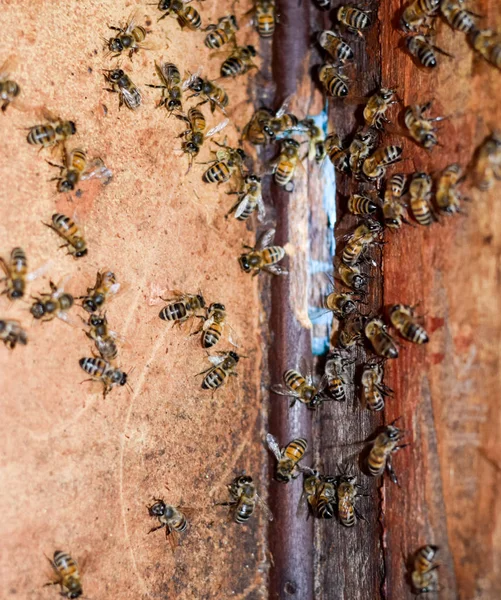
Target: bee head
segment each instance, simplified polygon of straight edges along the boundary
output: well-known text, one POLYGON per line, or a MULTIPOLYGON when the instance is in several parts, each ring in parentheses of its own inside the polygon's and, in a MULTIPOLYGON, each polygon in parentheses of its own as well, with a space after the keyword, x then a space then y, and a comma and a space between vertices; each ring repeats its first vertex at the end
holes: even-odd
POLYGON ((182 106, 180 101, 176 99, 172 99, 168 101, 167 106, 168 110, 172 111, 178 109, 180 110, 182 106))
POLYGON ((67 177, 67 178, 60 180, 58 184, 58 191, 62 193, 67 193, 73 191, 75 187, 75 183, 71 177, 67 177))
POLYGON ((239 147, 236 151, 238 155, 239 155, 242 160, 244 160, 248 157, 247 156, 244 151, 240 148, 239 147))
POLYGON ((261 182, 261 178, 258 176, 254 174, 250 175, 248 175, 245 179, 245 183, 254 182, 258 183, 261 182))
POLYGON ((199 93, 202 92, 204 85, 203 79, 200 77, 196 77, 189 86, 191 90, 195 92, 195 93, 199 93))
POLYGON ((238 362, 240 358, 238 354, 236 352, 232 351, 231 351, 227 354, 236 362, 238 362))
POLYGON ((200 294, 199 293, 196 297, 198 301, 200 307, 203 308, 205 307, 205 301, 204 297, 200 294))
POLYGON ((96 315, 92 314, 89 320, 89 324, 93 327, 97 327, 101 326, 105 324, 105 318, 99 315, 96 315))
POLYGON ((87 248, 84 249, 76 252, 74 256, 78 258, 81 257, 86 256, 88 252, 87 248))
POLYGON ((109 42, 109 49, 112 53, 113 52, 119 53, 123 51, 124 47, 120 38, 116 37, 118 38, 111 38, 109 42))
POLYGON ((121 69, 115 69, 109 73, 109 79, 112 81, 116 82, 120 80, 124 75, 125 74, 123 70, 121 69))
POLYGON ((97 307, 93 299, 94 298, 89 297, 87 298, 86 298, 82 304, 82 307, 88 312, 92 313, 96 311, 97 311, 97 307))
POLYGON ((210 307, 210 310, 216 310, 225 311, 225 307, 223 304, 219 303, 212 303, 210 307))
POLYGON ((249 54, 254 57, 255 56, 257 55, 257 52, 254 46, 252 45, 248 45, 246 48, 249 54))
POLYGON ((118 382, 120 386, 124 386, 127 382, 127 377, 128 379, 127 373, 119 371, 119 372, 117 375, 118 378, 119 376, 119 380, 118 382))
POLYGON ((165 514, 167 506, 164 501, 163 502, 161 499, 148 508, 150 516, 155 516, 157 517, 162 516, 165 514))
MULTIPOLYGON (((68 598, 73 599, 80 597, 82 594, 83 593, 81 589, 78 589, 78 590, 69 593, 68 598)), ((80 584, 77 582, 75 582, 79 587, 80 588, 80 584)))
POLYGON ((249 258, 248 254, 242 254, 239 258, 239 263, 242 269, 246 272, 250 272, 251 268, 250 264, 249 263, 249 258))
POLYGON ((45 313, 45 308, 43 303, 39 301, 37 301, 31 306, 30 311, 32 315, 35 319, 39 319, 43 317, 45 313))

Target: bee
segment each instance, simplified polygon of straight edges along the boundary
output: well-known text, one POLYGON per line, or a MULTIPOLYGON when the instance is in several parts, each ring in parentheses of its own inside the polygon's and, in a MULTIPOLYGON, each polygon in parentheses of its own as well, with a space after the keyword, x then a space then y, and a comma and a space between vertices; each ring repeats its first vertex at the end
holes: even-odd
POLYGON ((391 462, 392 454, 401 449, 409 445, 409 444, 398 445, 398 442, 404 437, 405 432, 394 425, 395 420, 389 425, 384 427, 382 432, 377 435, 371 443, 371 447, 367 457, 367 463, 368 473, 372 476, 376 477, 382 475, 386 468, 392 482, 398 485, 398 481, 391 462))
POLYGON ((210 389, 214 392, 221 387, 227 380, 229 376, 237 376, 235 368, 241 358, 235 351, 220 351, 218 356, 208 356, 208 360, 211 362, 212 366, 198 374, 200 375, 205 374, 201 385, 202 389, 210 389))
POLYGON ((454 163, 444 169, 441 173, 437 182, 435 198, 438 209, 444 213, 451 214, 461 212, 460 207, 460 201, 462 197, 457 188, 460 183, 464 178, 460 164, 454 163))
POLYGON ((111 86, 111 88, 105 88, 107 91, 119 94, 119 109, 125 104, 126 107, 132 110, 138 109, 141 104, 142 100, 141 94, 139 90, 126 73, 121 69, 117 68, 112 70, 106 71, 104 75, 106 80, 111 86))
POLYGON ((0 294, 6 294, 9 300, 19 299, 24 296, 26 289, 26 283, 29 278, 27 267, 27 259, 25 251, 22 248, 16 247, 12 250, 9 263, 2 257, 0 257, 0 268, 5 272, 5 278, 0 280, 6 282, 6 287, 0 294))
POLYGON ((275 479, 280 482, 287 483, 299 476, 300 467, 298 463, 304 456, 306 452, 308 444, 306 439, 302 438, 297 438, 293 440, 285 447, 281 449, 277 440, 272 434, 268 433, 266 437, 267 444, 269 448, 273 453, 278 461, 275 473, 275 479))
POLYGON ((329 64, 324 64, 319 71, 319 79, 328 94, 334 97, 344 97, 348 95, 349 91, 347 82, 349 81, 348 77, 342 74, 336 66, 329 64))
POLYGON ((379 411, 383 410, 385 403, 384 398, 393 394, 393 391, 383 383, 383 369, 381 364, 377 363, 365 365, 361 377, 362 399, 362 404, 372 411, 379 411))
POLYGON ((419 224, 425 226, 429 226, 436 218, 431 203, 431 199, 432 181, 429 175, 425 173, 415 173, 412 177, 409 186, 410 206, 414 217, 419 224))
POLYGON ((88 251, 86 242, 80 229, 73 220, 61 213, 56 213, 52 215, 51 223, 43 223, 57 233, 61 237, 67 242, 60 247, 66 247, 68 250, 68 254, 70 254, 76 259, 87 255, 88 251))
POLYGON ((310 161, 315 160, 315 162, 320 163, 323 161, 327 154, 324 134, 321 128, 316 125, 314 120, 310 118, 301 120, 298 124, 299 128, 303 128, 309 139, 309 147, 307 156, 310 161))
POLYGON ((245 127, 243 137, 249 140, 252 144, 259 145, 265 144, 271 141, 275 138, 275 133, 271 127, 270 122, 273 117, 273 112, 265 107, 256 111, 249 122, 245 127))
POLYGON ((358 263, 365 254, 370 245, 377 241, 382 232, 382 226, 378 221, 372 220, 368 220, 356 228, 353 233, 349 235, 348 240, 342 252, 342 262, 346 265, 351 267, 358 263))
POLYGON ((238 260, 243 271, 247 273, 253 272, 253 276, 257 275, 263 270, 275 275, 285 275, 289 272, 276 264, 285 257, 285 249, 280 246, 272 246, 270 245, 275 235, 275 229, 270 229, 263 232, 263 233, 257 242, 255 247, 243 246, 249 251, 240 255, 238 260))
POLYGON ((413 560, 413 569, 411 572, 411 579, 413 591, 418 594, 433 592, 438 590, 438 577, 436 569, 440 566, 433 562, 439 547, 431 545, 422 546, 414 555, 413 560))
POLYGON ((310 511, 316 518, 325 519, 332 519, 335 513, 336 495, 335 478, 328 476, 323 476, 317 470, 308 469, 309 475, 304 479, 303 486, 303 492, 299 502, 302 503, 305 498, 310 511))
POLYGON ((113 367, 109 362, 101 358, 91 357, 93 358, 83 358, 79 360, 79 365, 85 372, 91 376, 91 379, 86 381, 99 381, 104 385, 103 396, 104 398, 116 385, 124 386, 127 382, 128 374, 117 368, 113 367))
POLYGON ((14 349, 17 343, 24 345, 26 345, 28 341, 28 336, 18 320, 10 319, 0 319, 0 340, 10 349, 14 349))
POLYGON ((249 45, 245 46, 236 46, 226 60, 222 63, 220 71, 221 77, 227 78, 230 77, 235 77, 246 74, 251 68, 258 68, 256 64, 252 61, 253 57, 257 56, 257 52, 253 45, 249 45))
POLYGON ((356 194, 352 194, 348 200, 348 209, 351 213, 356 215, 368 217, 373 216, 377 212, 378 208, 378 204, 374 202, 374 198, 366 195, 356 194))
POLYGON ((229 502, 219 503, 219 505, 231 507, 234 522, 241 524, 246 523, 254 513, 256 505, 259 504, 264 510, 268 519, 273 521, 273 516, 266 504, 257 493, 252 477, 244 475, 235 478, 232 483, 227 486, 231 499, 229 502))
POLYGON ((203 101, 198 104, 201 105, 209 102, 211 110, 214 113, 216 106, 226 115, 225 106, 226 108, 229 102, 229 98, 225 90, 213 82, 206 78, 204 79, 197 75, 193 75, 183 84, 183 88, 188 88, 194 93, 188 98, 201 96, 203 101))
POLYGON ((335 351, 332 355, 326 362, 324 371, 327 378, 326 392, 336 401, 341 402, 346 401, 346 382, 343 376, 347 366, 352 363, 343 358, 339 352, 335 351))
POLYGON ((418 31, 422 26, 429 27, 430 25, 430 19, 437 15, 442 0, 413 0, 404 10, 400 22, 401 28, 405 31, 418 31))
POLYGON ((30 128, 27 137, 28 144, 37 145, 43 148, 53 147, 64 142, 70 137, 75 134, 77 130, 74 122, 60 119, 44 108, 42 112, 46 122, 42 124, 36 125, 30 128))
POLYGON ((265 208, 261 191, 261 178, 254 174, 247 174, 244 178, 241 189, 237 192, 229 192, 228 194, 233 194, 238 196, 237 200, 226 216, 227 217, 233 213, 236 219, 240 221, 246 221, 257 209, 258 215, 258 220, 263 221, 265 214, 265 208))
POLYGON ((159 11, 166 12, 157 20, 161 20, 167 16, 171 16, 177 19, 178 23, 183 30, 186 27, 191 30, 199 30, 202 24, 201 17, 197 10, 190 6, 185 6, 192 0, 160 0, 158 7, 159 11))
POLYGON ((52 581, 44 585, 61 585, 61 596, 72 599, 82 596, 83 591, 80 574, 77 562, 67 553, 60 550, 56 550, 53 556, 53 560, 49 560, 57 577, 55 581, 52 581))
POLYGON ((337 18, 340 24, 346 27, 349 31, 357 34, 363 36, 363 31, 371 26, 371 21, 368 13, 353 7, 343 5, 338 8, 337 13, 337 18))
POLYGON ((333 60, 342 63, 353 60, 354 54, 352 49, 341 37, 337 32, 328 30, 326 30, 319 33, 318 40, 319 45, 328 53, 333 60))
POLYGON ((295 131, 304 131, 304 128, 300 124, 299 119, 292 113, 288 111, 288 107, 293 96, 289 96, 284 101, 278 111, 269 119, 269 127, 273 134, 269 137, 275 138, 280 134, 295 131))
POLYGON ((438 117, 431 119, 424 117, 424 112, 430 108, 431 102, 424 105, 413 105, 406 108, 404 115, 404 121, 410 135, 418 144, 429 150, 433 149, 438 142, 436 131, 433 125, 434 122, 443 120, 443 117, 438 117))
POLYGON ((165 527, 166 529, 166 537, 168 537, 172 550, 176 549, 178 542, 178 534, 183 533, 187 530, 188 524, 186 516, 179 508, 166 504, 162 499, 154 499, 154 504, 148 507, 149 515, 158 519, 160 525, 151 529, 148 533, 151 533, 165 527))
POLYGON ((185 294, 174 289, 174 298, 168 299, 163 298, 161 299, 169 303, 159 312, 159 318, 168 321, 172 321, 180 325, 198 314, 197 313, 205 308, 205 300, 200 290, 198 294, 185 294))
POLYGON ((269 38, 273 36, 278 20, 278 16, 276 10, 276 5, 275 0, 257 0, 254 9, 249 12, 255 12, 255 22, 256 30, 261 38, 269 38))
POLYGON ((362 165, 362 171, 366 178, 370 180, 379 180, 385 175, 387 167, 401 160, 403 149, 398 146, 387 146, 385 147, 381 147, 372 154, 372 155, 365 159, 362 165))
POLYGON ((342 525, 346 527, 352 527, 356 524, 357 518, 363 518, 354 505, 359 496, 357 488, 361 487, 356 482, 358 477, 347 473, 343 473, 335 479, 336 499, 336 505, 338 518, 342 525))
POLYGON ((33 297, 35 301, 30 308, 30 312, 35 319, 40 319, 43 321, 49 321, 57 317, 66 322, 70 323, 68 312, 74 304, 74 299, 72 295, 64 291, 64 287, 59 287, 50 281, 50 293, 44 294, 37 297, 33 297))
POLYGON ((118 353, 118 349, 115 340, 118 335, 114 332, 109 330, 106 314, 101 315, 95 314, 91 314, 87 323, 90 329, 86 334, 90 339, 94 341, 96 347, 102 359, 110 363, 117 359, 118 353))
POLYGON ((5 112, 9 104, 19 95, 21 90, 19 85, 14 80, 10 79, 8 71, 14 63, 14 59, 7 59, 0 68, 0 99, 2 112, 5 112))
POLYGON ((363 327, 361 317, 350 317, 344 321, 338 335, 338 342, 340 347, 346 350, 362 341, 362 333, 363 327))
POLYGON ((205 38, 204 42, 207 47, 214 50, 220 48, 229 42, 235 40, 235 35, 239 28, 236 17, 233 14, 219 18, 217 25, 213 23, 204 29, 209 32, 205 38))
POLYGON ((332 312, 337 319, 341 320, 346 318, 357 311, 357 306, 354 298, 356 294, 352 293, 339 293, 333 292, 326 296, 323 302, 323 307, 332 312))
POLYGON ((370 97, 364 109, 363 115, 367 126, 379 129, 383 129, 385 123, 391 122, 385 117, 385 114, 392 104, 398 103, 394 100, 395 90, 386 88, 381 88, 377 93, 370 97))
POLYGON ((343 148, 342 144, 339 137, 336 133, 330 133, 325 140, 325 149, 335 169, 340 172, 345 173, 349 173, 349 154, 347 150, 343 148))
POLYGON ((82 296, 78 299, 83 299, 82 306, 87 312, 92 313, 101 310, 110 297, 118 292, 121 284, 117 282, 115 274, 111 271, 106 269, 101 272, 97 272, 95 285, 91 288, 87 288, 87 296, 82 296))
POLYGON ((280 153, 277 158, 272 161, 272 172, 274 175, 274 180, 277 185, 284 188, 288 192, 292 192, 294 189, 294 185, 292 181, 297 165, 301 163, 299 155, 299 150, 300 144, 296 140, 289 138, 285 138, 281 143, 280 153))
POLYGON ((389 309, 389 315, 391 323, 403 338, 414 343, 421 344, 428 343, 429 337, 425 329, 415 320, 413 307, 401 304, 391 305, 389 309))
POLYGON ((207 183, 215 183, 220 184, 229 181, 233 174, 238 171, 243 178, 243 168, 244 162, 247 156, 241 148, 233 148, 224 144, 220 144, 214 141, 221 149, 216 152, 216 159, 211 162, 211 166, 206 170, 202 177, 203 181, 207 183))
POLYGON ((451 55, 431 43, 431 41, 426 37, 422 35, 408 36, 406 42, 407 49, 412 56, 416 58, 423 67, 430 68, 435 68, 438 64, 437 57, 435 51, 439 52, 444 55, 451 57, 451 55))
POLYGON ((130 60, 135 52, 136 54, 141 48, 145 48, 141 44, 145 39, 148 32, 143 26, 136 25, 137 13, 133 13, 126 23, 124 27, 120 27, 108 26, 112 31, 117 32, 113 37, 106 41, 107 46, 110 54, 113 54, 112 58, 117 58, 124 52, 128 51, 130 60))
POLYGON ((60 170, 60 175, 54 178, 57 182, 57 190, 61 193, 68 193, 74 190, 80 181, 96 178, 104 179, 105 186, 112 178, 112 172, 108 169, 100 158, 95 159, 89 163, 85 152, 81 149, 75 149, 70 152, 63 152, 63 165, 59 165, 51 162, 48 163, 60 170))
POLYGON ((226 324, 226 318, 227 318, 225 306, 220 303, 211 303, 207 310, 207 314, 201 329, 197 333, 202 332, 202 347, 207 349, 216 345, 222 337, 223 331, 226 324))
POLYGON ((442 0, 440 6, 440 12, 452 28, 463 33, 468 33, 475 29, 476 24, 475 17, 479 16, 470 11, 463 8, 462 7, 463 0, 442 0))
POLYGON ((190 161, 188 171, 190 170, 193 162, 193 158, 197 156, 206 138, 213 136, 224 128, 229 123, 228 119, 221 122, 205 134, 206 125, 206 121, 202 112, 197 107, 191 107, 188 112, 188 116, 182 115, 176 115, 177 118, 186 122, 189 128, 182 133, 177 137, 185 137, 181 149, 183 153, 188 154, 190 161))
POLYGON ((491 189, 494 184, 495 179, 501 180, 501 131, 494 131, 491 135, 484 140, 480 147, 476 150, 473 168, 473 177, 475 185, 480 191, 487 191, 491 189))
POLYGON ((353 174, 358 175, 361 171, 364 160, 374 151, 377 145, 379 137, 378 131, 374 128, 370 128, 365 131, 360 131, 356 134, 349 147, 349 165, 353 174))
POLYGON ((480 30, 475 27, 470 32, 470 40, 473 48, 483 56, 486 60, 499 69, 501 69, 501 36, 497 32, 490 29, 486 29, 480 30))
POLYGON ((325 401, 331 400, 324 392, 328 379, 324 376, 321 380, 318 385, 314 385, 312 376, 309 373, 305 376, 295 369, 289 369, 284 372, 283 377, 285 385, 280 384, 271 386, 272 393, 293 398, 291 405, 292 406, 298 401, 306 405, 308 409, 315 410, 325 401))
POLYGON ((348 287, 359 294, 365 294, 368 281, 368 276, 361 273, 359 265, 354 265, 350 266, 343 263, 340 263, 338 267, 338 273, 342 282, 348 287))
POLYGON ((177 66, 172 63, 164 63, 161 65, 155 64, 155 70, 163 85, 157 85, 147 84, 149 87, 162 89, 162 97, 158 106, 165 106, 170 115, 175 111, 182 111, 182 90, 180 85, 181 81, 181 75, 177 66))
POLYGON ((382 319, 377 317, 368 319, 364 326, 364 334, 371 344, 374 352, 378 355, 388 359, 397 359, 399 353, 392 336, 387 332, 387 328, 382 319))

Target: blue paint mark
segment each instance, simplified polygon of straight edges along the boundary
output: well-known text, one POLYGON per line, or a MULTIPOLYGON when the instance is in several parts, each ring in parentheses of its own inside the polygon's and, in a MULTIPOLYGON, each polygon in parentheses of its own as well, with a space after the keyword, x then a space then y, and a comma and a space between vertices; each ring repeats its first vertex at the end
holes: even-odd
POLYGON ((315 325, 330 325, 332 322, 332 312, 325 309, 321 307, 316 307, 308 306, 308 315, 311 322, 315 325))
POLYGON ((312 337, 312 352, 314 356, 321 356, 326 354, 329 350, 329 339, 326 335, 326 337, 312 337))
POLYGON ((333 266, 331 261, 327 262, 328 261, 321 261, 313 259, 310 259, 309 264, 309 268, 310 274, 323 273, 331 273, 333 270, 333 266))

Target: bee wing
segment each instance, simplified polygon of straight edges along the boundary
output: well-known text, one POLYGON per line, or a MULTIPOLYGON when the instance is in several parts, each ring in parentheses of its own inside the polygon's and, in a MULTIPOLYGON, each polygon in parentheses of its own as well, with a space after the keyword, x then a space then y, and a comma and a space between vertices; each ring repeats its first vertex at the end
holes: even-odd
POLYGON ((109 329, 108 334, 108 335, 114 339, 124 344, 128 344, 127 338, 121 334, 115 331, 109 329))
POLYGON ((139 104, 140 104, 142 99, 141 94, 138 88, 134 87, 132 92, 126 88, 121 88, 120 91, 123 97, 125 103, 129 108, 134 109, 138 108, 139 104))
POLYGON ((301 519, 304 518, 308 519, 310 515, 309 510, 309 505, 307 500, 307 496, 303 488, 303 490, 299 499, 298 504, 296 511, 296 516, 301 519))
POLYGON ((158 76, 161 81, 165 86, 169 87, 170 83, 169 78, 167 72, 167 65, 170 63, 162 63, 160 66, 159 64, 155 62, 155 70, 158 76))
POLYGON ((140 10, 137 9, 133 10, 129 17, 127 21, 124 29, 127 34, 131 32, 134 28, 136 24, 138 19, 139 11, 140 10))
POLYGON ((294 391, 287 387, 282 384, 276 384, 271 386, 271 391, 276 394, 286 396, 297 398, 300 396, 294 391))
POLYGON ((8 57, 0 67, 0 78, 8 78, 11 73, 16 69, 19 63, 19 60, 17 56, 12 55, 8 57))
POLYGON ((49 261, 34 271, 30 272, 26 277, 26 280, 30 282, 44 275, 52 264, 53 262, 54 261, 50 260, 49 261))
POLYGON ((205 320, 203 324, 202 329, 204 331, 205 331, 212 325, 214 321, 213 317, 211 317, 206 319, 205 320))
POLYGON ((227 325, 228 329, 228 341, 235 347, 239 347, 238 338, 237 340, 236 334, 233 328, 229 324, 227 325))
POLYGON ((83 180, 87 180, 93 178, 97 178, 105 180, 104 183, 106 185, 110 182, 113 176, 112 171, 105 166, 104 162, 99 158, 95 158, 90 164, 88 168, 82 175, 80 179, 83 180))
POLYGON ((69 274, 65 276, 58 282, 56 291, 53 293, 54 298, 59 298, 64 291, 65 286, 70 279, 71 279, 71 275, 69 274))
POLYGON ((55 113, 54 113, 44 106, 40 106, 35 109, 35 111, 36 115, 41 119, 48 121, 52 123, 60 119, 59 118, 55 113))
POLYGON ((275 115, 276 118, 280 118, 282 116, 287 112, 288 108, 293 96, 293 94, 291 94, 285 99, 281 106, 278 110, 275 115))
POLYGON ((76 318, 65 311, 58 311, 56 314, 57 317, 64 322, 72 327, 77 328, 81 326, 81 325, 76 319, 76 318))
POLYGON ((281 460, 282 456, 282 453, 278 442, 276 438, 270 433, 269 432, 266 436, 266 441, 269 448, 273 453, 275 456, 277 460, 281 460))
POLYGON ((238 205, 238 206, 235 212, 235 218, 237 218, 243 214, 247 208, 249 203, 250 198, 248 194, 246 194, 242 199, 238 205))
POLYGON ((190 74, 188 78, 184 81, 182 85, 182 89, 183 91, 189 88, 193 81, 199 77, 200 77, 203 71, 203 67, 201 65, 194 74, 190 74))
POLYGON ((269 521, 273 521, 273 515, 270 509, 265 501, 257 494, 256 495, 256 500, 257 502, 263 510, 266 516, 269 521))
POLYGON ((166 530, 166 535, 169 541, 172 551, 174 552, 178 544, 178 536, 176 531, 167 527, 166 530))
POLYGON ((219 365, 224 361, 225 357, 226 356, 219 355, 217 356, 209 356, 207 357, 209 361, 215 367, 219 365))
POLYGON ((206 135, 204 136, 207 138, 211 137, 222 130, 223 129, 228 125, 229 121, 229 119, 225 119, 222 121, 217 125, 208 131, 206 135))
POLYGON ((262 249, 270 245, 272 242, 274 238, 276 231, 273 227, 269 229, 264 231, 260 238, 258 240, 256 246, 257 249, 262 249))
POLYGON ((263 223, 266 213, 265 206, 261 195, 257 198, 257 202, 258 220, 263 223))
POLYGON ((275 275, 288 275, 288 271, 280 266, 275 264, 273 265, 267 265, 263 267, 263 269, 275 275))

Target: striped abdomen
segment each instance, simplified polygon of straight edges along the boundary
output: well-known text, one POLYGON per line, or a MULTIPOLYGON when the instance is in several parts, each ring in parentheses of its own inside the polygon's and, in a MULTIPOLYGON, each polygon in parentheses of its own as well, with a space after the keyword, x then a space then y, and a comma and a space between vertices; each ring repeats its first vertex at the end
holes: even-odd
POLYGON ((303 438, 297 438, 290 442, 287 446, 284 451, 283 456, 291 460, 295 463, 299 461, 304 455, 308 446, 307 441, 303 438))
POLYGON ((472 30, 475 26, 475 21, 469 12, 463 9, 458 8, 454 8, 445 16, 449 24, 455 29, 464 33, 467 33, 472 30))
POLYGON ((248 219, 253 213, 257 207, 257 202, 254 198, 247 194, 242 200, 242 202, 246 201, 246 205, 244 210, 235 218, 240 221, 244 221, 248 219))
POLYGON ((53 145, 57 143, 57 139, 55 129, 50 125, 38 125, 31 128, 27 136, 27 140, 29 144, 36 145, 41 145, 45 147, 53 145))
POLYGON ((332 396, 335 401, 343 402, 346 401, 346 392, 344 383, 343 379, 339 377, 334 378, 329 380, 327 391, 332 396))
POLYGON ((367 392, 365 396, 367 407, 368 409, 376 412, 383 410, 385 403, 384 396, 377 387, 376 385, 372 385, 371 389, 367 392))
POLYGON ((217 344, 221 337, 223 329, 223 325, 214 321, 209 328, 203 332, 202 339, 202 348, 208 348, 212 347, 217 344))
POLYGON ((223 28, 218 28, 207 34, 204 42, 207 47, 211 49, 216 49, 220 48, 224 45, 230 40, 230 36, 228 34, 223 28))
POLYGON ((307 383, 304 377, 296 370, 291 369, 284 372, 283 378, 285 383, 291 390, 296 391, 305 386, 307 383))
POLYGON ((203 380, 202 385, 202 389, 210 389, 215 390, 222 386, 226 379, 227 375, 226 371, 219 366, 217 366, 207 373, 203 380))
POLYGON ((433 48, 427 44, 421 44, 417 49, 415 54, 423 66, 427 68, 435 68, 437 65, 437 60, 435 52, 433 48))
POLYGON ((104 376, 106 372, 112 369, 111 365, 106 361, 101 358, 83 358, 78 361, 82 369, 92 377, 96 379, 100 379, 104 376))
POLYGON ((415 322, 409 318, 403 318, 400 322, 396 327, 404 338, 414 343, 420 344, 427 343, 429 340, 426 330, 419 324, 415 322))
POLYGON ((179 24, 182 28, 187 27, 192 30, 196 30, 200 28, 202 23, 200 15, 197 10, 190 6, 185 6, 183 12, 177 13, 178 21, 179 24))
POLYGON ((203 181, 210 183, 222 183, 226 182, 230 179, 232 172, 228 166, 224 161, 218 161, 206 170, 203 176, 203 181))
POLYGON ((357 194, 350 195, 348 202, 348 207, 349 211, 356 215, 366 216, 374 214, 377 210, 377 205, 369 198, 365 196, 357 194))
POLYGON ((338 12, 338 20, 348 27, 354 29, 360 30, 368 28, 371 24, 368 15, 359 9, 347 7, 341 7, 338 12))
POLYGON ((501 43, 496 43, 491 49, 489 59, 492 64, 501 69, 501 43))
POLYGON ((325 519, 331 519, 334 517, 335 507, 335 491, 332 483, 321 483, 317 491, 316 508, 316 514, 318 518, 325 519))
POLYGON ((439 8, 441 0, 415 0, 414 4, 420 12, 424 13, 430 16, 436 12, 439 8))
POLYGON ((354 505, 356 494, 354 486, 348 481, 342 479, 339 483, 337 487, 338 505, 337 503, 339 520, 346 527, 351 527, 355 525, 356 521, 356 515, 354 505))
POLYGON ((418 550, 415 555, 414 562, 414 568, 421 573, 425 573, 433 568, 433 560, 438 549, 438 547, 430 545, 426 545, 418 550))
POLYGON ((69 166, 74 169, 80 173, 84 171, 87 163, 86 154, 84 150, 78 149, 74 149, 71 154, 70 164, 69 166))
POLYGON ((189 315, 185 302, 175 302, 166 306, 160 311, 159 315, 160 319, 164 320, 173 321, 185 320, 189 315))
POLYGON ((234 522, 241 524, 247 522, 253 513, 255 508, 255 500, 246 496, 241 496, 236 507, 234 511, 234 522))
POLYGON ((80 581, 80 577, 77 564, 76 563, 69 554, 59 550, 54 552, 53 564, 60 577, 60 581, 59 582, 62 588, 62 595, 68 598, 77 598, 82 595, 83 591, 80 581))
POLYGON ((428 201, 424 198, 418 198, 411 198, 410 203, 412 212, 415 218, 418 223, 424 226, 428 226, 432 224, 433 220, 433 215, 428 201))
POLYGON ((283 259, 285 255, 285 249, 280 246, 268 246, 261 251, 261 256, 265 265, 271 265, 276 263, 283 259))
POLYGON ((244 62, 241 58, 231 56, 222 63, 220 72, 222 77, 235 77, 239 75, 245 74, 249 67, 244 62))
POLYGON ((105 338, 97 337, 95 340, 95 344, 97 349, 101 356, 105 361, 112 361, 116 359, 118 355, 118 349, 116 344, 114 340, 110 335, 105 338))
POLYGON ((327 66, 327 69, 322 68, 320 74, 320 78, 327 92, 331 95, 337 97, 344 97, 348 95, 349 90, 345 79, 330 66, 327 66))
POLYGON ((73 220, 63 214, 57 213, 52 215, 52 223, 51 228, 59 234, 64 239, 65 239, 70 247, 68 251, 76 257, 80 257, 87 254, 87 249, 85 240, 80 229, 73 220))
POLYGON ((381 475, 384 471, 388 452, 384 446, 374 445, 371 450, 368 457, 367 461, 367 465, 369 473, 373 476, 377 476, 381 475))
POLYGON ((275 13, 275 5, 271 5, 264 9, 258 6, 256 11, 257 21, 257 29, 258 33, 261 37, 265 38, 273 36, 275 29, 276 18, 275 13))
POLYGON ((283 159, 278 162, 274 174, 275 181, 277 185, 284 187, 291 181, 294 175, 296 165, 295 161, 292 161, 287 159, 283 159))
POLYGON ((25 279, 27 272, 27 258, 23 249, 19 247, 15 247, 11 252, 10 269, 10 280, 8 283, 8 288, 7 295, 9 299, 13 299, 22 298, 25 292, 26 283, 25 279))
POLYGON ((171 529, 181 533, 187 530, 188 523, 185 516, 181 511, 175 510, 174 516, 169 520, 168 524, 171 529))
POLYGON ((355 238, 350 240, 343 249, 342 258, 343 263, 349 266, 355 265, 359 260, 361 255, 364 250, 364 245, 360 239, 355 238))

